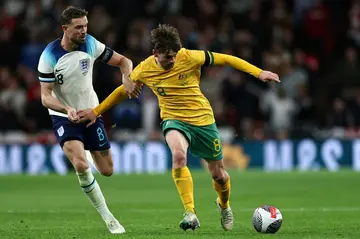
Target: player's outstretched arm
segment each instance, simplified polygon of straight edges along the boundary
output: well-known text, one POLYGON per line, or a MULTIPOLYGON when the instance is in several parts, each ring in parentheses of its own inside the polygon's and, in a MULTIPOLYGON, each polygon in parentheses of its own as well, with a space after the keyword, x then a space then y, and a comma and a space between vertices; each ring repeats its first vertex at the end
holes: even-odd
MULTIPOLYGON (((103 101, 96 107, 93 109, 86 109, 78 111, 77 113, 79 117, 79 121, 82 123, 84 122, 88 122, 87 127, 91 126, 92 124, 96 122, 96 118, 102 114, 104 113, 115 105, 118 104, 124 100, 128 98, 128 95, 124 88, 123 84, 122 86, 118 87, 103 101)), ((136 87, 135 90, 132 95, 136 97, 140 95, 141 91, 141 87, 136 87)))
MULTIPOLYGON (((97 116, 99 116, 111 108, 115 105, 118 104, 124 100, 127 99, 127 93, 123 85, 119 87, 118 87, 103 101, 96 107, 93 109, 93 113, 97 116)), ((135 84, 135 88, 132 94, 134 97, 138 98, 141 92, 141 84, 135 84)))
POLYGON ((118 104, 124 100, 127 99, 127 94, 125 90, 123 85, 119 87, 118 87, 103 101, 96 107, 93 110, 94 113, 96 117, 104 113, 115 105, 118 104))
POLYGON ((93 109, 84 109, 77 112, 80 118, 79 122, 88 122, 87 127, 91 126, 95 122, 97 117, 104 113, 115 105, 128 98, 129 97, 133 96, 137 98, 140 94, 141 90, 141 85, 137 85, 131 82, 134 88, 130 91, 126 91, 126 87, 127 79, 131 73, 133 66, 132 61, 117 52, 113 52, 110 59, 106 62, 110 65, 117 67, 119 67, 122 73, 123 79, 123 85, 117 88, 102 102, 98 106, 93 109))
POLYGON ((279 77, 277 74, 269 71, 265 71, 253 65, 246 61, 234 56, 226 54, 211 52, 207 52, 210 62, 213 61, 213 64, 218 65, 229 65, 238 70, 248 73, 261 80, 265 82, 271 81, 280 82, 279 77))
POLYGON ((108 64, 117 67, 119 67, 122 74, 127 76, 131 73, 133 68, 133 64, 131 60, 120 54, 114 51, 112 55, 112 56, 108 62, 108 64))
POLYGON ((123 78, 123 82, 124 88, 130 99, 133 95, 132 94, 135 90, 136 86, 133 82, 129 77, 133 69, 133 64, 131 60, 120 54, 116 52, 114 52, 111 58, 108 63, 110 65, 119 67, 123 75, 122 80, 123 78))
POLYGON ((51 94, 55 83, 44 82, 40 82, 41 86, 41 99, 43 106, 58 112, 61 112, 68 115, 69 120, 76 123, 78 122, 79 118, 76 112, 76 110, 68 106, 66 106, 60 102, 57 98, 53 97, 52 94, 51 94))

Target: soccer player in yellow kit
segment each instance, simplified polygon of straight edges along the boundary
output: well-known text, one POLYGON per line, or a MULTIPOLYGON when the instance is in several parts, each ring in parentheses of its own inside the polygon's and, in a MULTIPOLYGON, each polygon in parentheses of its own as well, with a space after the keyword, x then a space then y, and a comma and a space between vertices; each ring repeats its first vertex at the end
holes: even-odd
POLYGON ((265 82, 270 81, 280 82, 278 75, 268 71, 264 71, 237 57, 208 51, 190 50, 182 48, 179 34, 176 28, 168 25, 161 25, 151 31, 151 39, 153 46, 153 54, 137 66, 130 75, 130 80, 124 80, 124 86, 119 87, 113 92, 99 105, 93 109, 89 109, 79 112, 79 117, 83 121, 95 122, 96 118, 130 94, 136 89, 136 85, 143 84, 151 88, 158 98, 162 121, 161 125, 167 144, 172 152, 172 176, 185 210, 184 217, 179 226, 184 230, 200 228, 200 223, 196 215, 195 210, 193 191, 193 182, 191 174, 187 166, 187 149, 190 148, 191 153, 206 160, 212 179, 214 188, 218 196, 216 202, 220 212, 221 224, 224 230, 231 230, 233 226, 233 214, 229 204, 230 192, 230 177, 224 168, 222 146, 211 106, 200 90, 200 67, 211 65, 229 65, 238 70, 244 71, 265 82))

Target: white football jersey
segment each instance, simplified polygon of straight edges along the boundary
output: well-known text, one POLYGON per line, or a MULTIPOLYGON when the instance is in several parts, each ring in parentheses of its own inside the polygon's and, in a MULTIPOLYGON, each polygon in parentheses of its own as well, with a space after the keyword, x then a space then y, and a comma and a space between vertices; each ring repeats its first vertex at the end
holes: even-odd
MULTIPOLYGON (((43 82, 55 83, 52 94, 55 98, 59 99, 60 102, 77 110, 96 107, 99 103, 98 98, 93 88, 92 78, 93 72, 93 66, 96 59, 106 62, 112 57, 113 51, 87 33, 86 42, 80 45, 78 49, 73 51, 69 52, 62 48, 61 43, 61 39, 57 39, 49 44, 42 53, 38 64, 39 80, 43 82)), ((49 114, 67 117, 66 114, 49 109, 49 114)))

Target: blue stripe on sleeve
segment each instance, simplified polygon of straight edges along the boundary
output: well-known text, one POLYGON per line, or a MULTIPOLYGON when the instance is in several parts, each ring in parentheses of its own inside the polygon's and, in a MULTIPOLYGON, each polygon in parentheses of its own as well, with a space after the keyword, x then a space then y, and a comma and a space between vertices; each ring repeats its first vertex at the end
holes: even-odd
POLYGON ((42 82, 55 82, 55 78, 45 78, 39 77, 39 80, 42 82))
POLYGON ((86 50, 89 55, 94 56, 95 56, 96 50, 96 39, 92 36, 88 34, 86 38, 86 50))
POLYGON ((45 61, 49 63, 49 65, 53 67, 54 69, 57 62, 55 55, 51 52, 51 49, 47 48, 46 48, 43 53, 44 59, 45 61))

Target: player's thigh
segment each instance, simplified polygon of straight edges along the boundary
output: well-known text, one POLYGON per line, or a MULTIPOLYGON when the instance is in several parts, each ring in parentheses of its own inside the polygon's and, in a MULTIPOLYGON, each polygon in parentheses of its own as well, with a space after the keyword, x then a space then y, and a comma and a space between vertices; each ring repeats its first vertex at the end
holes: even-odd
POLYGON ((58 141, 60 145, 64 152, 64 153, 74 166, 76 170, 83 170, 88 168, 88 164, 86 160, 83 141, 84 141, 84 132, 85 126, 82 124, 76 124, 69 121, 67 117, 55 116, 51 116, 53 128, 58 141))
POLYGON ((113 162, 112 158, 111 149, 106 149, 108 150, 98 151, 90 151, 97 168, 102 175, 107 176, 111 176, 113 173, 113 162))
POLYGON ((86 150, 93 151, 105 151, 110 149, 110 143, 107 135, 102 117, 98 117, 95 123, 93 124, 89 127, 85 129, 84 136, 84 146, 86 150))
POLYGON ((223 159, 223 153, 222 146, 219 134, 215 122, 214 124, 205 126, 191 126, 191 129, 193 140, 190 147, 191 153, 195 155, 208 161, 218 161, 223 159))
POLYGON ((81 172, 83 172, 90 167, 86 159, 85 153, 84 146, 82 142, 78 140, 68 140, 66 141, 65 141, 62 147, 63 151, 66 156, 70 161, 74 167, 76 171, 81 172))
POLYGON ((52 115, 51 117, 52 121, 52 126, 56 137, 61 147, 63 148, 64 143, 67 141, 73 140, 77 140, 83 142, 84 142, 85 125, 83 124, 76 124, 72 122, 66 117, 56 116, 52 115))
POLYGON ((189 146, 189 142, 191 141, 191 136, 186 127, 182 122, 174 120, 169 120, 162 123, 162 127, 166 142, 172 152, 173 158, 182 158, 186 157, 187 150, 189 146))
POLYGON ((107 176, 111 176, 113 172, 113 165, 112 156, 110 148, 110 143, 107 135, 102 117, 98 117, 95 123, 89 127, 85 131, 85 136, 84 143, 85 149, 90 151, 97 168, 102 175, 107 176))

